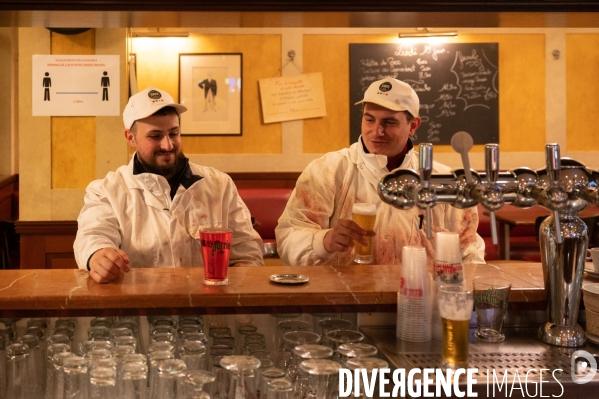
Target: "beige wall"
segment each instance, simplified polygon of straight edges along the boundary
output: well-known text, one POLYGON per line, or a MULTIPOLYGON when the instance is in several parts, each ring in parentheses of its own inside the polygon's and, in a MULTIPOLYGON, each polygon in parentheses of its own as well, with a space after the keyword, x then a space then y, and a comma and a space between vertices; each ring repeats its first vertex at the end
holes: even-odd
MULTIPOLYGON (((243 135, 239 137, 184 137, 184 150, 192 161, 215 167, 226 172, 253 172, 300 171, 312 160, 326 152, 344 147, 349 139, 348 71, 335 65, 347 65, 349 42, 391 42, 398 33, 393 29, 355 28, 196 28, 189 30, 191 37, 167 43, 162 39, 132 39, 127 44, 126 29, 96 29, 94 41, 86 46, 99 54, 119 54, 122 60, 121 83, 121 109, 127 101, 127 77, 125 63, 129 51, 137 54, 138 87, 160 86, 178 97, 178 53, 243 52, 243 135), (299 68, 306 72, 322 72, 328 113, 324 118, 268 124, 262 122, 257 79, 299 74, 299 68), (287 53, 290 49, 297 53, 293 65, 288 63, 287 53)), ((599 29, 559 28, 462 28, 456 42, 500 42, 500 144, 502 169, 524 166, 539 168, 545 166, 543 143, 556 142, 561 145, 562 156, 570 156, 598 169, 595 111, 599 104, 596 80, 599 75, 599 58, 585 49, 596 48, 599 29), (552 54, 556 49, 561 54, 557 59, 552 54)), ((31 55, 57 53, 51 45, 64 39, 53 38, 44 28, 19 28, 19 145, 21 185, 21 219, 26 220, 50 220, 75 219, 81 207, 86 181, 103 176, 129 159, 122 135, 123 128, 121 117, 93 117, 84 121, 31 116, 31 55), (83 128, 92 133, 85 145, 72 140, 72 130, 83 128), (66 152, 78 159, 52 159, 66 152), (69 167, 80 162, 86 167, 69 167)), ((460 158, 445 145, 435 148, 435 159, 454 167, 461 167, 460 158)), ((478 169, 485 168, 481 145, 471 153, 471 164, 478 169)), ((62 41, 63 51, 71 51, 62 41)))
POLYGON ((1 101, 0 112, 0 175, 6 175, 14 173, 12 162, 12 151, 14 147, 14 140, 12 136, 11 120, 12 102, 10 98, 11 92, 12 64, 13 60, 11 55, 12 41, 12 28, 0 28, 0 85, 1 101))

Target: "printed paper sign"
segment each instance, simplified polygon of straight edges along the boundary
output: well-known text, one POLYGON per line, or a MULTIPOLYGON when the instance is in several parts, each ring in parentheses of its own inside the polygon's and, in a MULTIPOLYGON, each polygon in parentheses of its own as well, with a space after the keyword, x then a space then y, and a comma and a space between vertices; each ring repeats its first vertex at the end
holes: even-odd
POLYGON ((288 76, 259 80, 264 123, 269 123, 326 116, 326 108, 325 104, 322 77, 322 73, 314 73, 292 76, 288 76))
POLYGON ((34 55, 32 61, 32 116, 113 116, 120 115, 120 84, 119 67, 120 57, 116 55, 34 55))

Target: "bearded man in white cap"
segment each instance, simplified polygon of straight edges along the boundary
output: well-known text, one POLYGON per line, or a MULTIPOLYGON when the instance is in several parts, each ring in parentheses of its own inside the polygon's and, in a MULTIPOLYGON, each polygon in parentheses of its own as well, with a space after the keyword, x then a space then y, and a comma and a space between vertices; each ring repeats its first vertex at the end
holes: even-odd
POLYGON ((198 231, 205 227, 225 227, 233 230, 229 265, 263 265, 261 238, 252 227, 249 211, 239 196, 236 188, 229 176, 212 168, 190 163, 181 151, 180 114, 188 109, 184 106, 176 103, 168 93, 152 87, 131 96, 123 114, 125 139, 135 152, 129 163, 108 174, 104 179, 93 181, 87 188, 83 208, 78 218, 78 230, 74 246, 75 257, 79 268, 90 270, 90 277, 101 284, 115 279, 123 272, 128 272, 131 267, 203 267, 198 231))
MULTIPOLYGON (((356 240, 366 246, 365 236, 373 234, 363 229, 351 220, 353 203, 370 203, 376 206, 376 222, 372 241, 374 264, 401 264, 402 246, 422 246, 426 248, 428 264, 431 269, 434 256, 433 242, 427 238, 423 217, 424 211, 414 207, 408 210, 400 210, 382 202, 377 192, 378 180, 395 168, 418 169, 418 155, 414 150, 411 140, 421 123, 418 96, 410 85, 392 78, 386 78, 372 83, 366 91, 363 100, 355 104, 362 104, 363 112, 360 139, 348 148, 327 154, 309 164, 297 181, 296 187, 276 228, 277 250, 284 262, 291 265, 317 265, 324 264, 345 265, 353 263, 352 249, 356 240)), ((449 231, 459 233, 463 261, 470 263, 484 263, 484 241, 477 235, 478 217, 476 208, 461 210, 446 204, 440 204, 432 208, 432 232, 449 231)), ((432 169, 436 173, 449 173, 451 168, 435 162, 432 169)))

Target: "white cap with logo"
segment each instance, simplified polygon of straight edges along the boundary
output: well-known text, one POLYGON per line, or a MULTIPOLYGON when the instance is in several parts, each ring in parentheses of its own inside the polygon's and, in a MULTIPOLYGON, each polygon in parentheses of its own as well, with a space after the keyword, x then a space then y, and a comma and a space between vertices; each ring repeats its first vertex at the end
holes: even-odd
POLYGON ((394 111, 407 111, 413 116, 419 116, 419 99, 416 93, 411 86, 404 82, 393 78, 389 77, 373 82, 364 93, 364 99, 354 104, 373 103, 394 111))
POLYGON ((176 103, 168 93, 154 87, 148 87, 148 88, 131 96, 123 112, 123 120, 126 129, 130 129, 133 124, 136 120, 142 119, 152 115, 157 111, 165 107, 170 106, 175 108, 179 114, 187 111, 187 107, 176 103))

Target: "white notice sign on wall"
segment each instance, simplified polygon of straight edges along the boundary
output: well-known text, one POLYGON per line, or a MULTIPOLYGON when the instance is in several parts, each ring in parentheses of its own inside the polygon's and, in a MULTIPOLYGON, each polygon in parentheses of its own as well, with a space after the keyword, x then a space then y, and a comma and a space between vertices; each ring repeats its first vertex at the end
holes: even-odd
POLYGON ((322 78, 322 73, 313 73, 293 76, 288 76, 266 79, 260 79, 259 83, 263 113, 264 123, 269 123, 326 116, 326 110, 322 78))
POLYGON ((120 57, 116 55, 34 55, 32 61, 32 116, 115 116, 120 115, 120 84, 119 67, 120 57))

